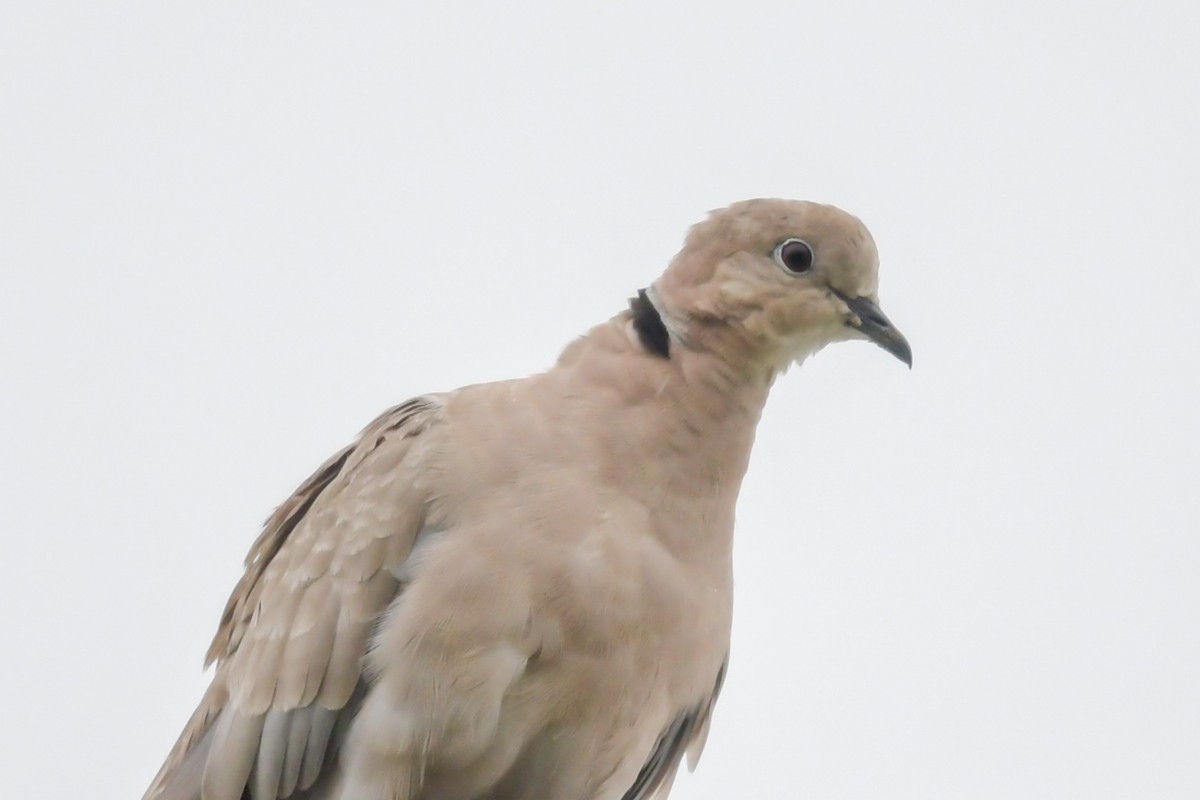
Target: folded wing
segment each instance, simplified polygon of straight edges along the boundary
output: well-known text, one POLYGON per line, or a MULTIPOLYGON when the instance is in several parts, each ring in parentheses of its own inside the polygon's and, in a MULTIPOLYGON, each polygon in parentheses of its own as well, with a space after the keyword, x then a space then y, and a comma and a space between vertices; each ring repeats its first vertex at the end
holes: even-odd
POLYGON ((254 800, 296 797, 323 778, 362 694, 362 664, 375 621, 402 588, 398 576, 424 523, 427 499, 422 476, 435 440, 442 406, 438 397, 420 397, 390 409, 368 426, 354 443, 329 459, 275 511, 249 552, 245 572, 228 601, 205 663, 217 663, 212 683, 143 800, 195 800, 238 800, 247 794, 254 800))
POLYGON ((660 736, 655 748, 641 770, 633 785, 623 796, 622 800, 646 800, 666 798, 685 753, 688 755, 689 767, 694 770, 703 749, 708 734, 712 710, 718 698, 725 677, 727 662, 721 667, 711 694, 704 702, 676 717, 660 736))

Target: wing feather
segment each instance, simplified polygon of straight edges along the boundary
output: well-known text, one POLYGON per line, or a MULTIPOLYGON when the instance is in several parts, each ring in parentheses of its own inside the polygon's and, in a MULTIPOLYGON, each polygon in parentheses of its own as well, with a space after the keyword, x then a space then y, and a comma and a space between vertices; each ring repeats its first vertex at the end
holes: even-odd
POLYGON ((313 706, 307 706, 296 710, 289 714, 290 723, 287 744, 284 754, 284 761, 280 777, 279 796, 287 798, 296 791, 299 781, 304 754, 315 714, 322 713, 336 716, 335 712, 313 706))
POLYGON ((722 687, 728 663, 728 657, 719 670, 712 693, 704 702, 682 713, 665 729, 634 783, 623 796, 622 800, 650 800, 654 798, 665 798, 668 794, 685 752, 689 753, 689 765, 693 770, 707 734, 712 711, 722 687))
POLYGON ((218 629, 206 655, 206 665, 217 662, 214 680, 147 793, 144 800, 171 800, 204 796, 205 800, 238 800, 249 787, 255 800, 273 800, 313 786, 336 743, 340 716, 352 714, 372 627, 399 589, 397 574, 423 525, 428 500, 420 476, 433 445, 426 431, 440 420, 441 400, 427 395, 389 409, 366 428, 355 442, 329 459, 272 514, 247 555, 246 568, 223 611, 218 629))

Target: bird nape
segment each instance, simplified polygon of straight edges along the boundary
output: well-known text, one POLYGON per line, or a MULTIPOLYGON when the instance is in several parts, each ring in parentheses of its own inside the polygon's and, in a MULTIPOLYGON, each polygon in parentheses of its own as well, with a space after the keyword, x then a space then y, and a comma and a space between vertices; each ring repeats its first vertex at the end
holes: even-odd
POLYGON ((387 410, 281 503, 254 543, 208 654, 216 666, 212 683, 146 794, 146 800, 359 800, 646 800, 665 797, 685 752, 693 766, 705 741, 731 641, 733 512, 760 415, 775 377, 831 342, 868 339, 911 366, 910 345, 878 307, 876 245, 859 219, 828 205, 768 198, 735 203, 694 226, 666 271, 625 309, 568 346, 550 370, 529 377, 418 397, 387 410))

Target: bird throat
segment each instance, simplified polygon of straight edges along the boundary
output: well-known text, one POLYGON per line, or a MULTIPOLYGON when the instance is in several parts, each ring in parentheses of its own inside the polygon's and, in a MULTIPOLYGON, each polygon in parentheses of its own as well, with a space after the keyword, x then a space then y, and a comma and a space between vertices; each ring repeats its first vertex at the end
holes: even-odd
POLYGON ((634 329, 637 334, 642 345, 649 353, 665 358, 669 358, 670 337, 666 327, 658 311, 648 297, 645 289, 638 291, 637 296, 629 301, 633 316, 632 320, 634 329))

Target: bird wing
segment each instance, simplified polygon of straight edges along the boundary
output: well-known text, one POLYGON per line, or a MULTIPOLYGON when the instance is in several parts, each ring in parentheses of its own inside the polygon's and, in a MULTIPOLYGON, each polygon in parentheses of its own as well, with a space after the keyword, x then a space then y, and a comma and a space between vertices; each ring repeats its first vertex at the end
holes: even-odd
POLYGON ((204 796, 205 800, 239 800, 247 790, 254 800, 276 800, 312 786, 332 756, 361 695, 362 664, 374 623, 401 589, 401 570, 423 525, 427 501, 420 476, 442 408, 441 398, 427 395, 391 408, 368 426, 355 442, 329 459, 273 513, 247 555, 245 572, 229 599, 205 663, 218 663, 213 681, 143 800, 182 800, 204 796))
POLYGON ((727 657, 720 669, 712 692, 705 701, 677 716, 660 736, 654 749, 639 773, 634 783, 623 796, 621 800, 650 800, 654 798, 667 798, 684 754, 688 755, 689 768, 694 769, 700 757, 708 734, 712 711, 722 687, 728 664, 727 657))

